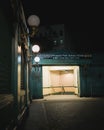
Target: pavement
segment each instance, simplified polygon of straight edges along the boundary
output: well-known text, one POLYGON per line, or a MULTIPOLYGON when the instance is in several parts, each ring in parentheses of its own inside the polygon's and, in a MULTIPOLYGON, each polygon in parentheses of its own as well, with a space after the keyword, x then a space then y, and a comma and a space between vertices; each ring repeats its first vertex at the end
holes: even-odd
POLYGON ((98 97, 79 97, 75 95, 52 95, 50 96, 46 96, 42 99, 38 99, 34 100, 33 101, 30 106, 29 114, 21 130, 79 130, 77 129, 84 130, 104 130, 104 98, 98 97))

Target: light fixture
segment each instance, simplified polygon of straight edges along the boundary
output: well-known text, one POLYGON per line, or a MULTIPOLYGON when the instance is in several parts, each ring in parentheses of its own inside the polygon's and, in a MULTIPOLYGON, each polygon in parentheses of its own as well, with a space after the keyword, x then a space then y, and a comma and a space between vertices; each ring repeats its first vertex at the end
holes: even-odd
POLYGON ((40 20, 38 16, 36 15, 30 15, 27 20, 29 25, 30 26, 34 26, 38 27, 40 23, 40 20))
POLYGON ((33 45, 32 47, 32 51, 35 53, 37 53, 41 50, 40 49, 39 45, 33 45))
POLYGON ((35 63, 38 64, 40 60, 40 58, 41 57, 37 56, 34 58, 35 63))
POLYGON ((28 38, 34 37, 36 34, 38 30, 38 27, 40 23, 40 20, 38 16, 36 15, 30 15, 27 20, 27 22, 29 26, 29 30, 26 28, 25 27, 23 24, 24 24, 22 20, 20 23, 21 31, 21 42, 20 42, 22 46, 23 46, 25 51, 24 52, 28 51, 27 52, 27 61, 30 62, 32 56, 33 57, 34 55, 36 64, 38 64, 38 63, 40 60, 39 56, 38 58, 37 55, 40 50, 40 47, 37 45, 33 45, 32 48, 32 52, 35 53, 31 55, 30 52, 29 48, 27 42, 28 44, 28 38))
POLYGON ((32 50, 35 55, 33 56, 35 56, 34 60, 36 64, 38 64, 40 60, 39 56, 36 55, 39 53, 40 49, 39 45, 33 45, 32 48, 32 50))
POLYGON ((40 23, 40 20, 38 16, 36 15, 30 15, 27 20, 29 27, 30 25, 31 33, 28 35, 31 37, 33 37, 36 33, 38 31, 38 27, 40 23))
POLYGON ((34 59, 35 64, 34 68, 35 66, 35 71, 39 71, 39 65, 40 57, 38 56, 37 55, 34 59))
POLYGON ((21 31, 22 32, 21 35, 21 42, 24 43, 26 42, 26 37, 34 37, 38 30, 38 27, 40 23, 40 20, 38 16, 36 15, 30 15, 27 20, 27 22, 29 26, 29 30, 28 33, 26 27, 25 29, 23 24, 25 24, 21 21, 20 23, 21 31))

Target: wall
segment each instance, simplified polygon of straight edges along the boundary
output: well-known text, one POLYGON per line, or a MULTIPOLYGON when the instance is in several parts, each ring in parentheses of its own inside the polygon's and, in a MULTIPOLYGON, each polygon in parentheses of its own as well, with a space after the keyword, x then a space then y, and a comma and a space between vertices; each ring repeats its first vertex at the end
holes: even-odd
POLYGON ((74 78, 74 71, 72 70, 68 71, 69 72, 65 71, 67 72, 61 72, 60 77, 61 75, 60 80, 62 86, 74 86, 74 81, 75 83, 74 78))
MULTIPOLYGON (((12 6, 11 4, 11 0, 6 0, 6 4, 5 1, 1 0, 0 3, 0 130, 8 129, 8 130, 16 129, 16 126, 18 126, 22 120, 24 115, 25 115, 26 111, 28 111, 28 104, 27 100, 29 101, 27 89, 28 85, 27 86, 28 81, 27 80, 28 76, 26 62, 25 63, 23 62, 18 63, 18 47, 20 44, 20 23, 18 24, 20 18, 18 17, 21 16, 23 21, 24 20, 25 20, 22 13, 20 1, 16 0, 12 1, 12 6), (23 64, 25 64, 23 67, 24 71, 24 73, 21 72, 23 72, 21 66, 23 64), (23 82, 22 78, 23 80, 24 78, 24 84, 23 82), (20 5, 19 6, 19 7, 16 6, 20 5), (19 14, 20 12, 21 14, 21 15, 19 14), (23 77, 20 76, 23 75, 23 77)), ((26 53, 23 56, 20 52, 20 58, 21 56, 25 57, 22 59, 25 59, 26 53)), ((22 51, 23 49, 23 45, 21 45, 22 47, 22 51)))
POLYGON ((42 89, 42 67, 40 66, 36 66, 38 67, 32 67, 31 73, 30 77, 31 76, 30 80, 31 80, 30 84, 31 88, 32 96, 33 99, 43 98, 42 89))
POLYGON ((81 88, 80 92, 81 91, 80 95, 81 93, 81 96, 89 96, 93 97, 98 96, 98 97, 100 96, 104 96, 104 81, 103 83, 104 79, 103 81, 104 77, 104 58, 103 60, 104 54, 93 54, 93 56, 91 64, 86 65, 85 63, 85 65, 81 65, 80 68, 80 80, 81 78, 80 87, 81 85, 80 90, 81 88))
POLYGON ((42 72, 43 72, 45 73, 42 73, 43 78, 43 82, 42 80, 43 84, 42 82, 43 86, 46 87, 50 87, 51 83, 50 76, 49 68, 47 67, 42 67, 42 72))
POLYGON ((11 65, 12 53, 11 55, 12 49, 11 51, 12 43, 12 26, 9 19, 6 16, 4 9, 1 8, 0 11, 0 93, 10 93, 11 91, 11 65))
POLYGON ((10 126, 14 124, 12 124, 14 117, 14 110, 15 112, 14 105, 14 99, 13 94, 11 75, 12 77, 11 71, 12 73, 12 44, 13 30, 12 21, 10 15, 11 10, 10 6, 10 2, 7 0, 5 4, 5 2, 1 0, 0 3, 0 130, 6 129, 10 129, 10 126), (6 128, 7 127, 9 128, 6 128))
POLYGON ((104 66, 100 65, 92 65, 94 66, 89 66, 88 71, 86 75, 87 79, 86 77, 86 82, 87 86, 86 84, 87 94, 89 96, 104 96, 104 66))

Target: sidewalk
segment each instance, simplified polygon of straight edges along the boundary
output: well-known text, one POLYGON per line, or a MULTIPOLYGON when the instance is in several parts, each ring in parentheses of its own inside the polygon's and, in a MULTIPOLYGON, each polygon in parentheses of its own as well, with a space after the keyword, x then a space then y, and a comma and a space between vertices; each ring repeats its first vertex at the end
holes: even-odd
POLYGON ((86 97, 81 98, 73 95, 53 95, 51 96, 47 96, 42 99, 33 100, 33 101, 30 107, 30 112, 25 124, 24 129, 25 130, 70 130, 78 130, 78 128, 81 130, 96 130, 94 129, 100 130, 104 130, 104 107, 104 98, 84 98, 86 97))

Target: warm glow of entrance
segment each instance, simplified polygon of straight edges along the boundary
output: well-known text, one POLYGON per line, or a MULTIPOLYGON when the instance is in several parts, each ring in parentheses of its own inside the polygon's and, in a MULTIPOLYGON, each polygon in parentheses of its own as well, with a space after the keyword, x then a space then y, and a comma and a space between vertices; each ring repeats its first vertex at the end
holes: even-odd
POLYGON ((55 93, 56 94, 60 93, 63 94, 67 93, 70 94, 78 94, 79 82, 79 66, 43 66, 43 95, 51 94, 55 93))

